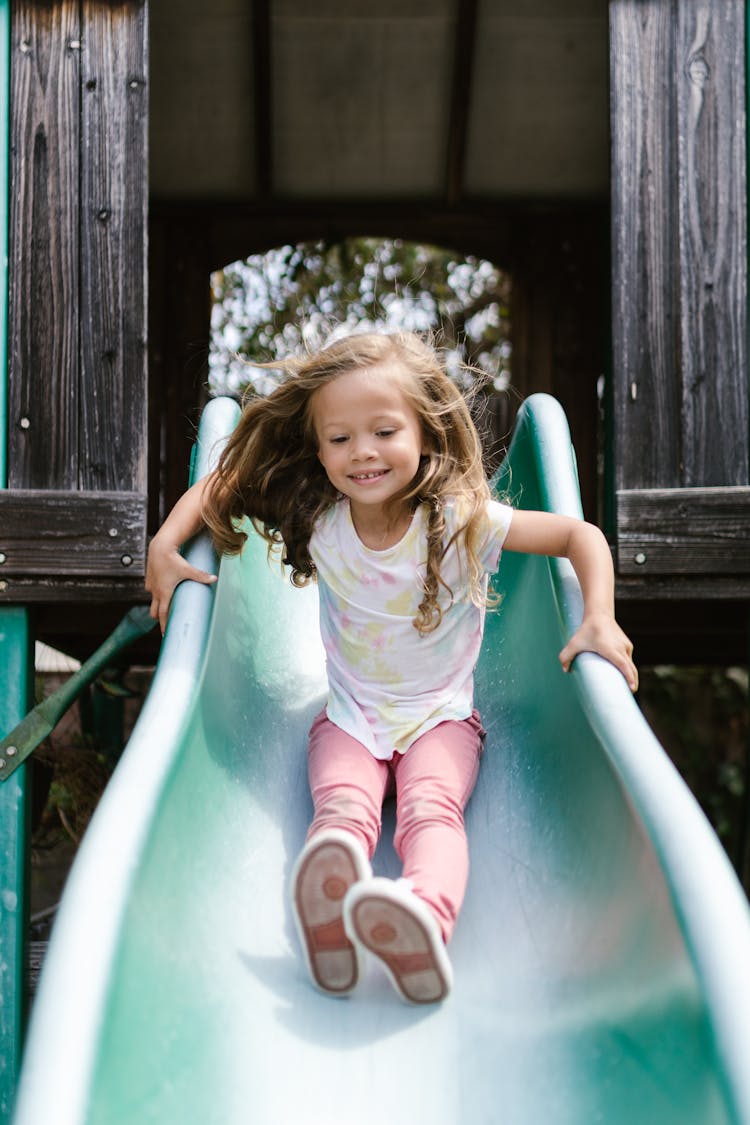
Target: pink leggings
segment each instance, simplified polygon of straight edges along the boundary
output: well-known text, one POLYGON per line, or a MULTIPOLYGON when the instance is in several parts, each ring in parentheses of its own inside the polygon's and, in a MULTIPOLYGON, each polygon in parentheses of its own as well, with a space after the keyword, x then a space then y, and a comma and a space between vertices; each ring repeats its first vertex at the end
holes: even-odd
POLYGON ((403 876, 411 881, 413 891, 434 911, 446 943, 451 935, 465 894, 469 864, 463 813, 476 782, 485 733, 476 710, 468 720, 443 722, 416 740, 405 754, 395 753, 391 761, 378 760, 360 743, 335 725, 321 712, 312 725, 309 741, 309 778, 314 807, 314 817, 307 838, 333 827, 354 835, 372 858, 380 834, 382 803, 394 782, 398 815, 393 845, 403 864, 403 876))

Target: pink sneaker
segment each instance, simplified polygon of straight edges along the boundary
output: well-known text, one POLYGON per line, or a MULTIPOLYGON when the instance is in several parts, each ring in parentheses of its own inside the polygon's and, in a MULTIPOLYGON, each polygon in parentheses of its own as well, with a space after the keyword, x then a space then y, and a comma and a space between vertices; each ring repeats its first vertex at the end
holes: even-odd
POLYGON ((407 882, 377 877, 355 884, 348 893, 344 903, 344 921, 347 933, 352 940, 377 956, 383 964, 396 990, 405 1001, 415 1004, 440 1002, 447 997, 452 985, 452 970, 437 921, 427 905, 412 892, 407 882))
POLYGON ((371 876, 371 868, 364 851, 354 837, 343 831, 329 830, 318 834, 308 841, 295 863, 291 881, 293 913, 310 976, 317 987, 331 995, 346 996, 353 990, 359 980, 359 964, 357 952, 345 931, 342 914, 344 896, 356 882, 371 876))

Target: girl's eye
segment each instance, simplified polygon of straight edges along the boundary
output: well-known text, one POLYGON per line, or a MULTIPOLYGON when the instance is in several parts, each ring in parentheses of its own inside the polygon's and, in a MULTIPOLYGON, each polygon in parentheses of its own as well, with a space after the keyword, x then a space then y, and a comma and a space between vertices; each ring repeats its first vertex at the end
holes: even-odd
POLYGON ((376 436, 380 438, 387 438, 393 435, 396 431, 393 429, 384 429, 376 432, 376 436))
POLYGON ((332 444, 341 444, 347 441, 347 437, 344 435, 340 435, 330 439, 332 444))

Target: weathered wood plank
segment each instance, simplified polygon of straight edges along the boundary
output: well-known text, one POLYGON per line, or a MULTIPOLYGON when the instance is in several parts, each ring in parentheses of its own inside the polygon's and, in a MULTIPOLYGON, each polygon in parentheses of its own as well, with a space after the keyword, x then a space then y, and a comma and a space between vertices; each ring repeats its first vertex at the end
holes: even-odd
POLYGON ((616 489, 694 486, 741 486, 750 483, 748 463, 746 149, 744 2, 738 0, 610 0, 611 47, 613 270, 613 372, 616 489))
POLYGON ((79 269, 78 265, 80 28, 78 0, 61 0, 53 5, 36 0, 16 0, 13 6, 11 62, 10 255, 9 324, 9 487, 77 487, 78 453, 77 391, 79 368, 79 269))
MULTIPOLYGON (((746 636, 747 603, 750 598, 750 574, 728 575, 652 575, 645 576, 617 575, 615 593, 617 603, 635 603, 652 604, 662 609, 670 604, 681 603, 690 603, 694 611, 698 607, 704 609, 713 602, 718 607, 723 603, 737 603, 738 631, 746 636)), ((686 656, 688 645, 684 645, 681 630, 687 627, 677 617, 673 618, 670 635, 675 639, 670 643, 671 655, 662 658, 671 661, 701 663, 686 656)), ((738 658, 725 653, 717 662, 731 663, 738 658)), ((717 620, 716 628, 718 635, 725 628, 725 624, 717 620)), ((704 654, 705 662, 710 663, 715 659, 707 650, 704 654)), ((746 659, 747 647, 745 643, 740 663, 746 659)))
POLYGON ((745 4, 736 0, 682 0, 674 6, 676 35, 676 90, 679 151, 677 192, 680 218, 679 264, 682 404, 682 483, 686 485, 743 485, 748 483, 747 288, 745 69, 745 4))
POLYGON ((612 133, 612 288, 613 390, 616 487, 670 487, 679 483, 678 298, 674 254, 677 243, 676 160, 674 108, 671 90, 674 69, 673 4, 662 0, 610 0, 611 129, 612 133))
POLYGON ((81 576, 121 578, 142 576, 145 568, 145 527, 146 495, 138 493, 118 492, 66 492, 42 490, 0 490, 0 580, 81 576))
POLYGON ((124 606, 147 603, 149 599, 144 591, 142 578, 135 577, 131 579, 36 576, 24 578, 14 577, 6 579, 0 577, 0 605, 30 605, 55 607, 75 607, 73 623, 66 626, 70 646, 83 632, 104 637, 116 622, 110 623, 105 614, 113 605, 124 606), (92 621, 89 611, 92 604, 102 608, 102 618, 92 621))
POLYGON ((745 487, 657 490, 622 490, 617 493, 617 544, 618 570, 621 575, 739 575, 750 576, 750 488, 745 487))
POLYGON ((79 468, 79 486, 84 489, 146 489, 146 368, 147 110, 146 3, 142 0, 126 0, 112 5, 86 0, 82 4, 84 36, 81 100, 82 155, 81 160, 81 319, 82 323, 80 413, 85 449, 79 468))

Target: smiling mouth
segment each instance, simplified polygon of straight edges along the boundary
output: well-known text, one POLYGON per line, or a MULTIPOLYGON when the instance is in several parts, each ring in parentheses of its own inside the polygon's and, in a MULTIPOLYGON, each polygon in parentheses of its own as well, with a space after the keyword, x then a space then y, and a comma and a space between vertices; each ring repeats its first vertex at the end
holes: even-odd
POLYGON ((373 480, 377 480, 383 478, 389 470, 385 469, 366 473, 350 474, 350 480, 365 482, 373 480))

